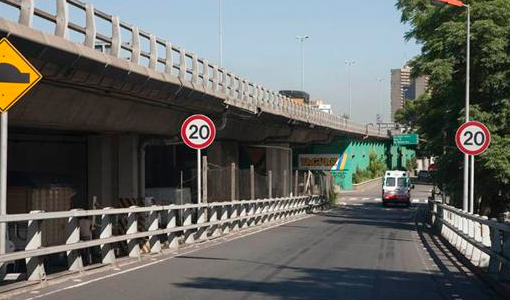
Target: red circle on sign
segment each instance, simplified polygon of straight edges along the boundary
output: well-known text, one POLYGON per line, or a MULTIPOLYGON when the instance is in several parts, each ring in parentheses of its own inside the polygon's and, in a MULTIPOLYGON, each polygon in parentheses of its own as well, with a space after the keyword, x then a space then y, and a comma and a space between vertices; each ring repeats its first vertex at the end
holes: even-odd
MULTIPOLYGON (((487 149, 490 144, 490 133, 487 127, 483 124, 477 121, 470 121, 465 123, 460 126, 456 133, 456 139, 455 137, 456 144, 459 150, 464 153, 470 155, 475 155, 473 156, 479 155, 487 149), (466 132, 469 132, 467 128, 472 126, 477 127, 484 135, 484 139, 483 143, 478 146, 475 141, 475 145, 479 147, 475 149, 469 149, 461 142, 462 135, 465 135, 466 132)), ((473 134, 471 136, 473 139, 473 134)))
MULTIPOLYGON (((191 148, 196 149, 202 149, 206 148, 214 141, 216 133, 216 129, 214 124, 211 119, 204 115, 197 114, 189 117, 184 121, 181 127, 181 136, 185 144, 191 148), (203 141, 199 143, 192 141, 192 134, 189 137, 187 132, 189 127, 193 126, 193 122, 194 123, 202 121, 206 124, 201 126, 207 126, 209 130, 209 136, 203 141)), ((199 134, 202 128, 197 126, 197 128, 194 135, 199 134)))

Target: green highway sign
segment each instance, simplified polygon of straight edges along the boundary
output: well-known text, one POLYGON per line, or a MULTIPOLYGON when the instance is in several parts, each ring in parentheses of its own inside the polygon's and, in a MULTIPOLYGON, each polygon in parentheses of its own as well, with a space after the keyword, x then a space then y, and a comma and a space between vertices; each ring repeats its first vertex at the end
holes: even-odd
POLYGON ((417 134, 396 134, 398 135, 393 135, 393 144, 396 145, 418 145, 419 141, 418 136, 417 134))

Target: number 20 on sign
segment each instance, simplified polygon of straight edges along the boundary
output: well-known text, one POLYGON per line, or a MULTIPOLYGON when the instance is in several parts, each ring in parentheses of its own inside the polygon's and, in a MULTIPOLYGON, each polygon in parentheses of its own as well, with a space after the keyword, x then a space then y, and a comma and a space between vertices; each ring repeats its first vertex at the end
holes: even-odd
POLYGON ((466 154, 475 156, 479 155, 485 151, 488 147, 490 143, 490 133, 485 125, 479 122, 475 121, 465 122, 457 131, 456 136, 456 144, 460 151, 466 154))

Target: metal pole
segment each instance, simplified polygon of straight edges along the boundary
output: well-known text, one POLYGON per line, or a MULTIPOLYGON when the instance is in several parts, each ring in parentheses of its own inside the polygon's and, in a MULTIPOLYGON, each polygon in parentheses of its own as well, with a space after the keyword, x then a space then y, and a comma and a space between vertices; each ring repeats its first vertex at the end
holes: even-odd
POLYGON ((218 23, 219 27, 219 64, 221 68, 223 65, 223 41, 222 34, 223 36, 222 27, 222 0, 218 0, 219 4, 219 19, 218 23))
POLYGON ((351 89, 350 72, 350 61, 348 64, 348 101, 349 113, 349 117, 350 119, 352 115, 352 111, 351 94, 351 89))
MULTIPOLYGON (((466 86, 465 109, 465 117, 467 123, 470 117, 469 113, 470 107, 470 5, 464 5, 467 9, 467 38, 466 61, 466 86)), ((468 188, 469 174, 469 157, 466 153, 464 156, 464 174, 463 191, 463 210, 467 212, 469 209, 469 196, 468 192, 469 186, 468 188)))
POLYGON ((201 149, 197 149, 197 194, 198 192, 197 199, 197 203, 200 204, 201 202, 201 172, 201 149))
POLYGON ((382 113, 382 101, 381 88, 381 84, 383 79, 382 78, 378 78, 378 89, 379 111, 379 115, 376 121, 379 124, 383 122, 382 113))
MULTIPOLYGON (((0 180, 0 215, 6 215, 7 197, 7 162, 8 126, 8 113, 6 112, 1 114, 0 121, 0 180)), ((0 223, 0 254, 6 253, 6 239, 7 223, 0 223)))
POLYGON ((470 213, 475 213, 474 200, 474 182, 475 164, 474 166, 475 156, 473 155, 471 155, 471 163, 470 190, 470 213))
POLYGON ((301 67, 302 71, 301 85, 301 90, 304 91, 304 87, 305 73, 305 69, 304 52, 304 46, 303 48, 304 39, 300 39, 301 55, 301 67))

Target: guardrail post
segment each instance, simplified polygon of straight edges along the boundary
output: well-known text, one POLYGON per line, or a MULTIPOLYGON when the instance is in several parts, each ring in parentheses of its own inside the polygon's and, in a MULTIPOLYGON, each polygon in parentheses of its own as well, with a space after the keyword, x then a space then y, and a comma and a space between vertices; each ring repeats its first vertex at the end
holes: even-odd
POLYGON ((67 0, 57 0, 56 26, 55 31, 55 35, 63 38, 68 39, 68 35, 69 31, 68 27, 69 19, 69 13, 67 0))
MULTIPOLYGON (((197 209, 198 214, 197 219, 197 224, 202 224, 206 222, 206 215, 207 207, 201 207, 197 209)), ((203 240, 207 238, 207 227, 199 227, 197 230, 197 239, 199 240, 203 240)))
MULTIPOLYGON (((42 247, 42 243, 41 220, 32 220, 28 222, 27 237, 27 244, 24 250, 29 250, 38 249, 42 247)), ((27 276, 27 281, 38 281, 42 280, 46 277, 44 265, 42 257, 34 256, 36 257, 26 258, 27 276)), ((44 212, 36 209, 36 211, 31 211, 30 214, 36 214, 44 212)))
POLYGON ((209 78, 210 80, 209 71, 209 65, 208 61, 204 59, 203 62, 202 77, 203 81, 202 83, 205 90, 209 89, 209 78))
MULTIPOLYGON (((184 211, 184 218, 183 225, 185 226, 192 225, 192 221, 193 209, 195 208, 185 208, 184 211)), ((194 241, 194 229, 187 229, 189 230, 184 230, 184 242, 187 243, 193 243, 194 241)))
POLYGON ((131 49, 132 47, 131 56, 131 62, 137 64, 139 63, 140 53, 141 55, 140 43, 140 39, 139 30, 137 26, 133 26, 131 30, 132 32, 132 42, 131 49))
MULTIPOLYGON (((112 215, 103 214, 101 217, 101 226, 100 239, 104 239, 112 237, 112 215)), ((101 250, 102 258, 102 264, 111 264, 115 262, 115 256, 114 249, 111 244, 105 243, 100 246, 101 250)), ((112 209, 111 206, 103 209, 106 210, 112 209)))
POLYGON ((221 220, 223 221, 222 226, 221 224, 223 234, 228 234, 230 231, 230 226, 228 221, 229 217, 229 206, 227 205, 223 205, 219 207, 221 208, 221 220))
POLYGON ((21 0, 20 7, 20 13, 18 22, 23 25, 30 27, 32 27, 34 13, 35 7, 35 0, 21 0))
MULTIPOLYGON (((236 203, 231 205, 231 212, 230 219, 233 219, 238 217, 238 206, 237 201, 236 203)), ((235 220, 232 220, 231 223, 233 232, 239 230, 239 222, 235 220)))
MULTIPOLYGON (((487 224, 482 224, 481 227, 481 231, 482 241, 483 245, 490 248, 491 247, 491 243, 490 228, 487 224)), ((490 260, 490 256, 484 252, 481 253, 480 261, 478 265, 480 267, 488 267, 490 260)), ((489 219, 485 216, 481 217, 486 220, 488 220, 489 219)))
MULTIPOLYGON (((473 239, 475 238, 475 225, 473 220, 469 219, 466 221, 468 222, 467 226, 468 236, 473 239)), ((474 247, 470 242, 467 242, 466 255, 467 258, 471 261, 473 257, 474 247)))
POLYGON ((219 80, 219 68, 217 65, 213 65, 213 69, 212 86, 212 90, 214 93, 218 92, 219 80))
POLYGON ((180 60, 179 67, 179 72, 178 76, 182 83, 186 78, 187 69, 186 62, 186 53, 185 49, 181 48, 179 50, 179 56, 180 60))
MULTIPOLYGON (((473 221, 473 236, 474 240, 480 243, 483 243, 482 236, 482 223, 473 221)), ((471 256, 471 261, 473 265, 478 266, 480 265, 480 261, 481 251, 478 247, 473 247, 472 258, 471 256)), ((480 216, 478 215, 474 215, 475 217, 480 218, 480 216)))
POLYGON ((173 53, 172 46, 170 42, 166 41, 165 44, 165 53, 166 51, 165 60, 165 73, 170 74, 172 74, 173 70, 173 53))
POLYGON ((247 220, 247 225, 250 226, 250 227, 255 225, 255 220, 253 216, 254 214, 255 216, 255 210, 256 204, 254 203, 249 203, 248 206, 248 214, 249 218, 247 220))
POLYGON ((113 16, 111 17, 112 27, 112 42, 110 51, 110 55, 117 57, 119 57, 121 48, 121 40, 120 25, 120 21, 118 16, 113 16))
MULTIPOLYGON (((173 209, 169 209, 167 212, 168 214, 168 218, 167 229, 172 229, 176 227, 177 227, 177 210, 173 209)), ((174 249, 178 248, 178 242, 177 233, 175 232, 170 232, 169 234, 168 232, 169 249, 174 249)))
MULTIPOLYGON (((503 243, 502 254, 505 258, 509 259, 510 257, 510 232, 504 231, 503 234, 503 243)), ((510 280, 510 266, 507 264, 502 264, 500 275, 500 280, 505 282, 510 280)))
MULTIPOLYGON (((149 227, 148 231, 157 231, 159 228, 159 213, 157 210, 151 210, 149 216, 149 227)), ((160 253, 161 251, 161 245, 160 240, 158 235, 151 235, 149 238, 150 252, 153 253, 160 253)), ((153 209, 159 208, 155 205, 152 206, 153 209)))
MULTIPOLYGON (((210 222, 213 223, 218 221, 219 217, 219 213, 221 210, 221 206, 212 206, 210 209, 210 222)), ((222 234, 221 233, 217 224, 213 224, 211 227, 211 237, 217 237, 222 234)))
MULTIPOLYGON (((68 222, 66 228, 66 244, 74 244, 80 242, 80 230, 78 217, 69 217, 68 222)), ((83 263, 80 250, 72 250, 67 252, 68 269, 72 271, 77 271, 83 269, 83 263)), ((70 211, 76 212, 80 209, 74 209, 70 211)))
MULTIPOLYGON (((502 248, 499 229, 492 227, 490 227, 490 238, 491 250, 495 253, 501 253, 502 248)), ((497 256, 496 255, 492 255, 491 254, 488 268, 488 272, 491 274, 499 274, 500 268, 500 262, 497 256)), ((497 222, 497 219, 491 219, 492 221, 497 222)))
POLYGON ((155 70, 157 65, 158 59, 158 51, 156 38, 154 34, 150 34, 149 38, 150 42, 150 47, 149 64, 149 68, 155 70))
MULTIPOLYGON (((469 243, 468 242, 464 237, 461 237, 460 250, 463 255, 466 255, 467 253, 467 247, 469 243)), ((468 233, 468 220, 466 217, 462 216, 461 219, 462 219, 462 223, 461 232, 465 235, 469 234, 468 233)))
POLYGON ((86 2, 85 7, 86 20, 85 35, 85 39, 84 44, 85 46, 90 48, 94 48, 96 44, 96 33, 97 35, 96 26, 94 8, 92 4, 86 2))
MULTIPOLYGON (((138 216, 136 212, 130 212, 127 217, 127 229, 126 234, 133 234, 138 232, 138 216)), ((140 248, 138 239, 131 239, 127 241, 128 249, 128 253, 129 257, 136 258, 134 257, 139 258, 140 256, 140 248)), ((129 208, 133 209, 137 208, 137 206, 132 206, 129 208)))
POLYGON ((192 77, 191 82, 193 83, 197 83, 198 81, 199 74, 198 61, 198 55, 195 53, 193 53, 192 56, 192 77))
MULTIPOLYGON (((240 217, 246 217, 247 215, 247 205, 242 203, 240 205, 240 217)), ((244 219, 240 220, 240 226, 241 228, 245 228, 248 227, 248 223, 246 218, 242 218, 244 219)))

